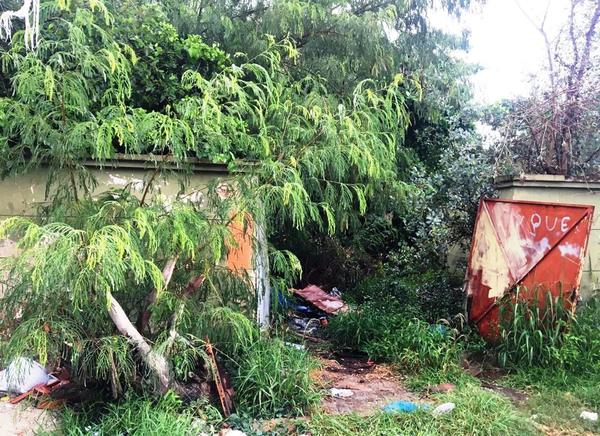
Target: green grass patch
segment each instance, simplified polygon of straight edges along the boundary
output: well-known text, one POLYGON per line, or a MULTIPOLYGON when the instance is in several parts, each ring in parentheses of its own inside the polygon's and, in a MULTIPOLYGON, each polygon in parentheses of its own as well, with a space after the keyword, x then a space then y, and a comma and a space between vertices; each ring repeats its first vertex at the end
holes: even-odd
POLYGON ((544 306, 538 307, 517 299, 513 304, 507 307, 509 316, 505 318, 500 342, 497 350, 500 363, 504 364, 513 372, 499 382, 505 385, 524 390, 529 394, 529 399, 523 406, 530 414, 538 416, 535 421, 559 431, 589 431, 600 432, 600 424, 583 420, 579 416, 583 410, 600 412, 600 330, 597 323, 600 318, 600 299, 594 298, 579 307, 576 316, 564 310, 561 299, 552 299, 548 297, 544 306))
POLYGON ((131 393, 127 393, 121 402, 115 403, 100 404, 88 407, 84 410, 76 412, 71 409, 66 409, 62 416, 61 434, 68 436, 96 435, 100 436, 109 435, 151 436, 156 435, 185 436, 206 432, 210 434, 218 430, 222 418, 217 409, 204 402, 198 402, 185 406, 175 394, 169 393, 159 398, 141 396, 131 393))
POLYGON ((600 432, 600 424, 582 420, 579 416, 583 410, 600 412, 600 373, 590 372, 575 373, 553 368, 530 368, 520 370, 500 381, 504 385, 521 389, 528 393, 529 399, 523 406, 533 415, 537 415, 536 422, 561 430, 589 431, 600 432))
POLYGON ((436 397, 436 404, 450 401, 455 403, 456 407, 451 413, 434 418, 429 411, 421 410, 414 413, 387 413, 381 412, 372 416, 364 417, 355 414, 337 415, 329 415, 321 414, 313 416, 309 426, 313 435, 325 435, 330 436, 355 434, 366 435, 438 435, 442 434, 455 435, 499 435, 503 434, 518 435, 525 435, 536 434, 536 430, 531 421, 507 400, 499 395, 484 390, 474 385, 466 385, 454 392, 436 397))
POLYGON ((365 352, 374 360, 391 363, 401 372, 412 375, 426 373, 426 378, 438 377, 440 381, 450 381, 462 377, 462 370, 459 365, 460 357, 463 350, 464 337, 447 322, 433 324, 408 316, 404 311, 396 311, 394 305, 385 306, 368 304, 357 310, 339 315, 331 320, 328 330, 329 336, 336 347, 365 352))

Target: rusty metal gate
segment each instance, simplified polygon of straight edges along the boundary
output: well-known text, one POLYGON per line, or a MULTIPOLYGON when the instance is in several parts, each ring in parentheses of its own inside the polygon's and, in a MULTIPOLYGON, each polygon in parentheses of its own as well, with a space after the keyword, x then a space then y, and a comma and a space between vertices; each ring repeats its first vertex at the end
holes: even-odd
MULTIPOLYGON (((479 207, 470 252, 466 288, 468 302, 469 320, 474 323, 482 336, 492 341, 498 336, 499 300, 518 286, 531 290, 540 288, 557 296, 562 292, 567 302, 572 302, 577 297, 594 207, 590 206, 497 199, 482 199, 479 207)), ((528 298, 535 298, 532 293, 528 298)), ((544 296, 538 298, 543 301, 544 296)))

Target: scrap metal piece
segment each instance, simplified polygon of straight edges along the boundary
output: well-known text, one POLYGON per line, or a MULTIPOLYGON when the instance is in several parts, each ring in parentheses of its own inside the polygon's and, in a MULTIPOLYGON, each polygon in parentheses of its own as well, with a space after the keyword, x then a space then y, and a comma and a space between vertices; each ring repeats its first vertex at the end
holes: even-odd
POLYGON ((349 309, 340 296, 329 294, 316 285, 309 285, 300 290, 295 289, 293 290, 294 294, 298 295, 319 309, 329 314, 335 314, 345 312, 349 309))
POLYGON ((497 339, 499 332, 500 302, 519 287, 526 291, 520 296, 532 302, 537 300, 539 306, 544 305, 547 291, 554 297, 563 296, 567 308, 574 310, 578 294, 584 259, 592 222, 594 206, 499 199, 482 199, 479 207, 470 251, 465 290, 469 299, 469 320, 475 325, 482 336, 492 342, 497 339))
POLYGON ((224 416, 226 417, 230 416, 233 408, 232 393, 230 389, 227 389, 223 381, 221 374, 211 342, 207 336, 205 339, 205 346, 207 354, 210 359, 210 367, 222 408, 224 416))

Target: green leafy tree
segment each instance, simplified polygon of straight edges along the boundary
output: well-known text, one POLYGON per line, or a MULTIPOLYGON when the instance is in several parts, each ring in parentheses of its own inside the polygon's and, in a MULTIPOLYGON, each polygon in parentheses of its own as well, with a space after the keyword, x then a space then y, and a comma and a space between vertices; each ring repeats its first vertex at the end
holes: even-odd
MULTIPOLYGON (((377 228, 370 223, 388 223, 390 215, 395 217, 395 226, 405 212, 406 198, 414 188, 410 182, 412 167, 425 163, 425 172, 436 171, 445 150, 460 123, 456 121, 471 99, 468 78, 474 68, 457 60, 452 52, 467 48, 467 35, 453 36, 434 28, 428 15, 432 7, 437 6, 449 14, 458 15, 471 5, 470 1, 450 1, 434 2, 427 0, 407 2, 391 0, 377 1, 318 1, 278 0, 273 2, 251 1, 211 1, 177 2, 162 0, 180 33, 197 32, 209 41, 218 41, 225 50, 231 53, 243 51, 264 66, 259 56, 273 40, 293 39, 298 53, 293 62, 287 60, 285 67, 296 80, 311 75, 337 96, 351 98, 356 86, 366 80, 376 88, 400 75, 405 79, 400 84, 404 92, 408 126, 395 141, 397 149, 395 162, 389 167, 392 176, 369 182, 370 197, 367 220, 361 215, 349 213, 347 220, 333 237, 323 233, 321 227, 310 225, 299 232, 290 227, 279 226, 272 240, 277 247, 296 250, 307 272, 306 279, 333 286, 351 287, 365 271, 369 271, 387 249, 386 243, 364 251, 362 242, 380 240, 377 228)), ((470 129, 473 125, 465 123, 461 128, 470 129)))
MULTIPOLYGON (((287 68, 298 56, 292 42, 270 40, 267 49, 250 62, 230 63, 222 52, 193 35, 176 36, 155 10, 114 18, 127 11, 94 0, 65 2, 50 0, 42 4, 41 38, 37 51, 25 50, 22 31, 14 33, 12 45, 1 47, 0 62, 8 86, 0 99, 0 165, 5 176, 43 165, 50 167, 48 206, 38 220, 11 218, 0 223, 0 238, 13 237, 18 243, 21 255, 1 261, 6 276, 0 329, 6 341, 1 354, 4 359, 28 353, 43 361, 67 360, 82 380, 100 380, 110 383, 115 396, 136 380, 153 381, 158 393, 175 388, 203 357, 200 346, 206 334, 235 354, 255 333, 251 323, 241 312, 253 310, 247 280, 221 268, 220 261, 232 243, 228 225, 234 220, 243 226, 248 212, 269 230, 285 226, 300 229, 310 224, 330 233, 348 224, 350 217, 364 212, 376 184, 395 184, 395 155, 409 120, 404 103, 412 82, 397 74, 389 83, 361 82, 347 98, 329 93, 323 81, 310 76, 297 79, 287 68), (229 162, 236 176, 224 200, 212 185, 203 194, 203 204, 191 202, 185 184, 179 196, 168 200, 152 194, 153 185, 164 174, 159 161, 170 161, 185 170, 192 157, 229 162), (102 162, 119 152, 146 153, 157 157, 155 175, 145 181, 142 193, 133 193, 130 188, 103 193, 95 192, 95 180, 83 164, 88 158, 102 162), (149 55, 141 51, 140 42, 147 35, 158 49, 149 55), (133 85, 152 84, 148 94, 134 91, 133 85), (164 59, 178 59, 172 66, 162 66, 164 59), (158 22, 156 35, 144 23, 152 27, 158 22), (169 74, 154 76, 157 68, 169 74), (239 158, 249 160, 240 169, 239 158), (179 87, 170 75, 178 77, 179 87)), ((299 269, 292 253, 273 252, 273 265, 284 277, 293 278, 299 269)))
POLYGON ((131 0, 123 2, 113 2, 111 5, 114 10, 115 21, 114 25, 115 37, 133 49, 138 58, 138 62, 131 75, 132 87, 132 104, 148 110, 164 110, 166 106, 171 106, 186 95, 186 90, 181 87, 181 76, 185 70, 194 70, 209 78, 229 64, 229 56, 215 45, 207 45, 199 35, 188 35, 181 37, 161 8, 156 4, 131 0), (133 33, 130 29, 137 29, 133 33), (130 13, 135 10, 135 14, 130 13))
MULTIPOLYGON (((436 29, 428 18, 433 7, 457 17, 474 2, 467 0, 443 0, 438 2, 429 0, 406 1, 390 0, 376 1, 362 0, 340 1, 325 0, 311 1, 290 0, 262 1, 178 1, 162 0, 177 26, 182 32, 194 31, 210 41, 217 41, 228 53, 245 52, 252 58, 265 50, 270 43, 263 35, 271 35, 277 40, 289 38, 295 41, 299 55, 297 61, 287 66, 296 78, 310 75, 323 78, 329 89, 336 94, 349 96, 357 84, 366 79, 388 82, 397 74, 410 78, 420 86, 408 88, 407 101, 410 123, 406 141, 398 145, 414 149, 419 159, 434 167, 442 149, 442 141, 427 140, 431 133, 448 136, 449 118, 453 117, 470 99, 469 77, 474 68, 456 59, 452 52, 467 49, 467 35, 454 36, 436 29)), ((411 162, 400 161, 402 168, 411 162)))

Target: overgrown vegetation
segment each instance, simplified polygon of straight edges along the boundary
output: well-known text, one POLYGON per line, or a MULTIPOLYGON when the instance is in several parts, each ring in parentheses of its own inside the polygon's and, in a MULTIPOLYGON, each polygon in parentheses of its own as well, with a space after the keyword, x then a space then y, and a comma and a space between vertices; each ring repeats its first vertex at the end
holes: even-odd
MULTIPOLYGON (((527 390, 531 397, 526 405, 527 409, 538 416, 538 421, 544 425, 566 430, 578 429, 580 431, 600 431, 599 423, 587 422, 578 419, 579 413, 584 410, 597 410, 600 406, 600 392, 597 387, 600 383, 600 332, 598 328, 598 318, 600 314, 600 301, 597 296, 580 306, 575 317, 568 315, 561 309, 556 309, 556 301, 547 304, 541 316, 559 313, 566 316, 558 324, 560 329, 551 328, 547 332, 541 322, 529 321, 525 324, 521 320, 515 324, 515 330, 505 333, 506 339, 499 343, 500 356, 512 357, 507 362, 513 372, 503 383, 509 386, 527 390), (524 346, 525 337, 530 337, 529 346, 524 346), (514 339, 521 336, 523 343, 515 343, 514 339)), ((536 314, 536 309, 529 307, 520 307, 515 311, 522 315, 536 314)))
POLYGON ((333 342, 339 347, 367 353, 374 360, 391 362, 404 372, 415 373, 426 370, 448 375, 453 372, 457 372, 462 347, 458 330, 451 327, 447 321, 435 325, 413 317, 408 308, 389 299, 378 304, 373 303, 365 304, 355 311, 339 315, 330 322, 328 332, 333 342))
POLYGON ((61 430, 62 434, 75 436, 88 434, 109 435, 123 434, 136 435, 154 435, 167 434, 181 436, 206 432, 214 432, 223 419, 218 410, 207 404, 199 402, 189 405, 183 405, 181 399, 171 392, 158 399, 128 393, 120 403, 113 403, 106 405, 95 405, 77 413, 67 410, 63 415, 61 430))
MULTIPOLYGON (((159 393, 175 388, 196 365, 207 366, 200 348, 208 331, 202 319, 225 305, 241 313, 227 312, 225 316, 254 318, 254 297, 249 279, 220 267, 222 259, 232 245, 231 223, 246 229, 249 217, 271 231, 288 226, 301 229, 309 223, 327 235, 364 211, 374 185, 386 181, 400 192, 404 185, 395 179, 394 158, 408 121, 405 100, 417 82, 398 73, 389 83, 360 82, 349 95, 333 96, 318 77, 293 77, 285 65, 299 56, 293 41, 268 39, 267 47, 252 60, 233 64, 221 50, 203 42, 199 35, 178 36, 158 5, 130 2, 125 9, 116 2, 44 2, 40 45, 32 52, 22 45, 23 32, 16 32, 0 54, 6 87, 0 101, 3 175, 12 175, 43 165, 49 166, 47 206, 36 219, 13 218, 1 222, 0 236, 16 239, 21 255, 4 261, 5 291, 2 300, 2 332, 7 341, 3 360, 25 353, 45 363, 69 362, 81 381, 110 381, 113 395, 118 396, 132 383, 152 383, 159 393), (104 194, 96 189, 95 176, 84 163, 91 158, 101 163, 119 152, 148 154, 156 169, 144 180, 104 194), (234 163, 233 158, 257 159, 223 189, 222 180, 203 188, 190 185, 187 176, 191 156, 234 163), (182 189, 170 198, 156 194, 156 185, 168 175, 159 162, 170 162, 181 169, 182 189), (163 78, 156 71, 171 58, 180 60, 163 78), (145 57, 145 39, 155 43, 157 52, 145 57), (147 102, 153 95, 172 100, 147 102)), ((300 272, 292 252, 273 264, 280 277, 292 279, 300 272)), ((242 347, 235 336, 224 342, 231 348, 242 347)))
POLYGON ((599 336, 597 330, 598 300, 592 300, 580 308, 580 313, 577 317, 562 296, 555 296, 542 290, 533 291, 533 300, 523 298, 521 294, 532 293, 518 288, 513 299, 504 306, 501 315, 500 335, 498 349, 499 362, 504 366, 529 367, 533 366, 583 370, 599 370, 598 361, 600 354, 599 336), (542 300, 542 304, 536 303, 542 300))
MULTIPOLYGON (((568 389, 574 392, 570 407, 599 407, 600 342, 597 325, 600 308, 596 299, 574 317, 557 301, 548 299, 542 308, 516 300, 505 314, 499 345, 488 351, 461 318, 464 257, 480 197, 491 194, 492 154, 480 145, 475 125, 481 115, 472 107, 468 78, 473 69, 451 54, 467 47, 466 38, 448 35, 430 26, 431 1, 248 1, 44 0, 41 6, 39 45, 31 51, 21 24, 15 21, 11 41, 0 42, 0 174, 5 178, 38 172, 48 177, 44 200, 27 218, 11 217, 0 222, 0 238, 15 240, 20 255, 0 261, 0 360, 4 365, 17 356, 29 356, 46 365, 69 367, 73 381, 96 389, 104 403, 64 411, 64 434, 187 434, 218 431, 224 420, 205 392, 190 393, 189 386, 201 379, 209 385, 216 369, 206 350, 210 341, 236 392, 233 425, 252 428, 248 420, 309 415, 323 396, 310 373, 319 365, 309 353, 261 330, 256 322, 257 292, 249 275, 225 268, 223 260, 235 245, 232 227, 249 232, 275 293, 310 282, 340 288, 353 310, 332 318, 327 332, 335 348, 363 352, 376 361, 392 364, 417 391, 431 384, 454 382, 456 391, 432 398, 432 402, 455 401, 457 410, 434 420, 427 411, 401 415, 379 413, 371 417, 314 415, 304 426, 314 434, 531 434, 533 422, 499 396, 484 390, 462 369, 463 359, 474 351, 495 359, 512 373, 503 383, 533 390, 540 405, 568 389), (144 154, 148 169, 142 178, 105 192, 97 175, 122 154, 144 154), (198 159, 227 165, 229 176, 197 187, 190 176, 198 159), (180 190, 168 195, 160 189, 175 178, 180 190)), ((595 157, 574 151, 583 136, 573 136, 577 122, 590 121, 574 107, 550 147, 536 143, 531 162, 571 173, 595 157), (564 157, 557 147, 559 139, 569 149, 564 157)), ((460 15, 472 2, 445 0, 439 3, 447 14, 460 15)), ((577 95, 566 96, 566 102, 582 101, 577 95)))
POLYGON ((279 340, 267 341, 263 340, 253 344, 246 354, 241 357, 237 378, 233 382, 237 392, 236 402, 238 410, 260 418, 290 415, 294 416, 306 414, 311 407, 317 404, 321 397, 317 387, 311 378, 312 372, 317 366, 316 361, 304 350, 300 350, 279 340))

